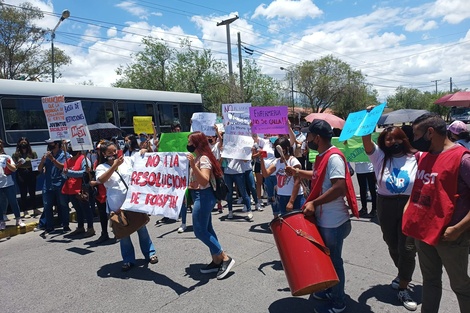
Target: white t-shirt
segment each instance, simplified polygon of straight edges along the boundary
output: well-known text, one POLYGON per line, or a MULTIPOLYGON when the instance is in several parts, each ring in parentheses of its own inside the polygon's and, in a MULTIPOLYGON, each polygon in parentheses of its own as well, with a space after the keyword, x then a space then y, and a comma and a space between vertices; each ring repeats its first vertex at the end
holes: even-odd
MULTIPOLYGON (((339 197, 332 201, 315 208, 315 214, 318 226, 326 228, 334 228, 340 226, 349 219, 349 209, 345 201, 345 197, 339 197)), ((328 161, 325 177, 322 186, 322 194, 323 194, 332 187, 331 180, 340 178, 345 179, 346 173, 346 165, 340 155, 336 154, 332 154, 328 161)))
MULTIPOLYGON (((212 165, 209 158, 205 155, 196 158, 195 162, 197 167, 201 170, 204 169, 208 169, 212 171, 212 165)), ((205 189, 210 187, 210 183, 209 183, 204 186, 203 186, 198 183, 193 171, 191 167, 190 169, 189 178, 189 188, 192 189, 205 189)))
POLYGON ((406 155, 399 157, 394 157, 388 160, 382 176, 383 161, 385 156, 383 151, 375 144, 375 151, 369 155, 369 158, 373 164, 377 181, 378 190, 377 188, 377 193, 384 196, 405 195, 410 195, 414 182, 417 170, 417 162, 414 155, 406 155))
MULTIPOLYGON (((6 168, 7 160, 9 160, 9 163, 14 164, 16 163, 13 160, 10 156, 5 154, 1 154, 0 157, 0 188, 5 188, 14 185, 14 182, 11 174, 7 176, 4 172, 4 168, 6 168)), ((4 199, 0 200, 0 201, 4 201, 4 199)))
POLYGON ((220 160, 221 156, 221 152, 219 147, 219 143, 218 142, 213 145, 208 144, 211 148, 211 150, 213 154, 217 160, 220 160))
POLYGON ((244 168, 243 170, 242 163, 245 161, 243 160, 227 158, 227 166, 224 170, 224 173, 227 174, 239 174, 244 173, 244 168))
MULTIPOLYGON (((128 189, 127 189, 125 184, 129 187, 134 161, 132 157, 124 157, 124 162, 119 166, 118 170, 119 174, 115 172, 112 174, 108 181, 103 184, 106 188, 107 204, 107 212, 114 211, 120 209, 125 200, 128 189), (124 179, 125 185, 123 182, 124 179)), ((106 172, 111 166, 106 163, 104 163, 97 166, 96 171, 96 177, 98 178, 106 172)))
POLYGON ((372 163, 370 162, 355 162, 355 172, 358 174, 374 173, 374 167, 372 163))
MULTIPOLYGON (((294 176, 287 176, 285 172, 285 164, 281 162, 278 158, 275 164, 276 168, 275 173, 277 181, 277 194, 284 196, 291 196, 293 191, 294 183, 294 176)), ((293 167, 301 164, 296 157, 291 156, 287 161, 287 165, 293 167)), ((300 184, 298 195, 303 195, 303 189, 300 184)))

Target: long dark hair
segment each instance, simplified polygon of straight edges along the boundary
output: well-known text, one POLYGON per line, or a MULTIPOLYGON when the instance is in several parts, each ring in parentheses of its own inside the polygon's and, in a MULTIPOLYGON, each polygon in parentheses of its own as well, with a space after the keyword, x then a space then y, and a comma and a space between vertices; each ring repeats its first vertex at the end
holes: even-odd
POLYGON ((393 157, 392 153, 387 148, 385 144, 385 139, 389 133, 395 140, 402 140, 402 148, 403 146, 402 152, 405 154, 413 154, 413 149, 409 141, 408 137, 402 129, 398 127, 392 126, 384 129, 378 138, 377 143, 378 147, 384 152, 384 158, 382 167, 381 176, 383 176, 384 171, 387 161, 392 159, 393 157))
POLYGON ((22 142, 26 142, 27 146, 26 148, 27 152, 26 153, 29 157, 33 157, 33 154, 31 146, 29 141, 26 137, 22 137, 18 140, 16 148, 16 152, 20 154, 20 155, 24 153, 22 151, 20 145, 22 142))
POLYGON ((207 137, 202 132, 198 131, 190 133, 188 137, 189 138, 190 138, 193 144, 200 154, 200 155, 204 155, 208 157, 211 163, 213 172, 215 177, 222 177, 223 173, 219 163, 212 152, 210 147, 208 141, 207 137))
POLYGON ((132 151, 140 150, 139 144, 135 135, 133 134, 129 135, 125 137, 130 141, 130 143, 129 147, 126 146, 123 151, 124 156, 125 155, 127 151, 134 152, 132 151))
POLYGON ((117 147, 115 143, 111 141, 105 141, 100 143, 99 151, 99 155, 98 162, 100 164, 107 163, 107 159, 104 155, 109 147, 113 145, 117 147))
POLYGON ((284 137, 280 137, 274 142, 273 147, 275 150, 277 145, 281 146, 282 149, 287 152, 288 157, 289 156, 293 155, 293 149, 288 138, 284 137))

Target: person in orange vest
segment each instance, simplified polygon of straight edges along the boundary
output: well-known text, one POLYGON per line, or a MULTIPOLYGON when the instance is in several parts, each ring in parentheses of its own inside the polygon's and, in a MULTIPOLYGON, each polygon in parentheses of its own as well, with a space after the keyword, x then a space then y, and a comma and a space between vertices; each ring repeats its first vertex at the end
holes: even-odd
POLYGON ((410 196, 410 200, 404 212, 402 225, 403 233, 414 238, 423 279, 423 288, 421 313, 438 313, 442 292, 442 266, 446 269, 450 281, 450 285, 457 297, 461 313, 470 312, 470 278, 468 274, 468 257, 470 242, 470 152, 463 147, 450 141, 446 133, 446 123, 441 117, 433 113, 427 113, 416 119, 413 124, 414 140, 412 146, 423 153, 417 153, 418 167, 414 185, 410 196))

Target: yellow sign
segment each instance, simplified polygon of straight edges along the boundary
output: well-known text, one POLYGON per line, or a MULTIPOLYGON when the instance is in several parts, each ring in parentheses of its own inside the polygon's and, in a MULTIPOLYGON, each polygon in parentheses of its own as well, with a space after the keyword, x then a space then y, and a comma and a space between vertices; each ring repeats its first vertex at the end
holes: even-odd
POLYGON ((134 132, 138 135, 138 134, 145 133, 151 136, 154 132, 152 124, 152 117, 150 116, 134 116, 133 119, 134 128, 134 132))

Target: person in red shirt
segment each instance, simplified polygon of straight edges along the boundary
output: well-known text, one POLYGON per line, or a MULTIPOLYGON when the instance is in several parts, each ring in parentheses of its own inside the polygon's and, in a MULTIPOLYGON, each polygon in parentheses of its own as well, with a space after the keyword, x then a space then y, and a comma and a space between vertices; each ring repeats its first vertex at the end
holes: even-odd
POLYGON ((414 185, 410 196, 410 200, 405 210, 402 227, 404 234, 415 238, 420 266, 423 278, 422 313, 438 313, 442 294, 442 266, 446 269, 450 281, 450 285, 457 297, 461 313, 470 312, 470 278, 468 274, 468 257, 470 242, 470 152, 463 147, 449 140, 446 133, 446 123, 441 117, 433 113, 427 113, 416 119, 413 124, 414 141, 412 145, 418 150, 423 152, 416 155, 418 162, 418 167, 414 185))

